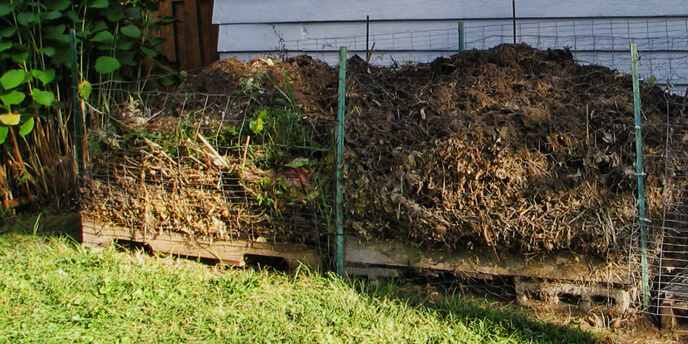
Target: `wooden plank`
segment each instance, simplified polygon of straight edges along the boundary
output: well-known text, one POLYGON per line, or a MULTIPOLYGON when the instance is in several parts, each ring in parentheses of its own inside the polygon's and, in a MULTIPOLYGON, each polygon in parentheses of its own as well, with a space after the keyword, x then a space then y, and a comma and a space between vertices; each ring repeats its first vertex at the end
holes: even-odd
POLYGON ((322 262, 317 251, 302 245, 288 244, 280 244, 264 242, 243 240, 211 240, 193 237, 177 232, 167 232, 152 236, 147 236, 137 231, 115 225, 102 223, 82 216, 81 222, 82 226, 81 237, 82 243, 87 246, 105 246, 110 244, 115 240, 125 240, 149 245, 153 251, 161 253, 220 260, 232 265, 241 266, 245 264, 244 257, 248 255, 283 258, 291 269, 295 269, 302 263, 319 270, 322 262))
POLYGON ((218 60, 218 33, 219 25, 212 24, 212 17, 214 1, 212 0, 198 0, 199 12, 199 26, 200 30, 199 33, 201 45, 202 57, 201 61, 203 66, 209 65, 213 62, 218 60))
MULTIPOLYGON (((175 26, 172 24, 160 27, 155 33, 156 37, 162 38, 167 41, 160 47, 170 61, 177 61, 176 50, 175 29, 174 31, 175 26)), ((173 16, 172 7, 172 1, 164 1, 159 4, 159 10, 153 14, 154 20, 157 20, 161 16, 173 16)))
POLYGON ((398 269, 394 269, 374 267, 345 267, 345 274, 349 276, 364 276, 371 280, 379 279, 384 278, 395 278, 400 276, 400 273, 398 269))
MULTIPOLYGON (((238 23, 270 23, 316 21, 341 21, 364 20, 367 14, 374 20, 462 19, 495 18, 512 18, 511 1, 497 0, 474 1, 470 0, 447 1, 439 0, 418 1, 410 0, 352 0, 346 1, 306 0, 277 1, 273 0, 215 0, 213 23, 217 24, 238 23)), ((528 1, 517 1, 517 16, 521 18, 542 17, 610 17, 671 16, 688 14, 684 0, 666 0, 661 2, 656 0, 610 0, 606 1, 588 0, 554 1, 546 0, 532 0, 528 1)))
POLYGON ((188 49, 186 43, 194 38, 188 37, 188 31, 186 28, 187 14, 184 8, 184 4, 183 0, 176 0, 172 2, 172 12, 174 17, 180 20, 180 22, 174 23, 175 41, 175 52, 177 60, 176 60, 181 70, 185 70, 187 65, 186 60, 186 52, 188 49))
POLYGON ((660 307, 660 311, 659 311, 661 322, 661 328, 670 330, 673 329, 677 326, 677 321, 674 313, 673 302, 663 302, 660 307))
POLYGON ((203 66, 201 56, 201 33, 199 29, 198 6, 197 0, 184 0, 181 7, 184 14, 184 21, 179 29, 184 31, 184 40, 179 41, 179 58, 180 68, 184 70, 192 70, 197 69, 203 66))
POLYGON ((345 241, 345 263, 354 266, 368 265, 398 267, 407 267, 445 271, 480 276, 509 276, 564 280, 591 283, 613 283, 619 285, 629 285, 627 267, 607 262, 599 258, 565 252, 529 259, 504 252, 499 252, 488 250, 474 250, 422 249, 413 245, 392 241, 382 241, 376 240, 360 241, 353 237, 347 237, 345 241))

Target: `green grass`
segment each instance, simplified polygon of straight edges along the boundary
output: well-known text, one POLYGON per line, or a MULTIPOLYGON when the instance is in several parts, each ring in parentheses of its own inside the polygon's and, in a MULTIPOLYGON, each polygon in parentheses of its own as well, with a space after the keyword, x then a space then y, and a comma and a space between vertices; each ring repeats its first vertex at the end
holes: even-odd
POLYGON ((0 343, 370 343, 593 343, 592 334, 574 329, 536 322, 516 312, 496 310, 492 303, 468 298, 455 298, 449 301, 423 302, 417 297, 404 297, 396 286, 390 284, 369 291, 361 283, 349 284, 332 275, 323 275, 303 269, 292 274, 234 269, 222 270, 182 259, 151 257, 136 252, 124 253, 112 248, 92 253, 70 239, 11 233, 0 234, 0 343))

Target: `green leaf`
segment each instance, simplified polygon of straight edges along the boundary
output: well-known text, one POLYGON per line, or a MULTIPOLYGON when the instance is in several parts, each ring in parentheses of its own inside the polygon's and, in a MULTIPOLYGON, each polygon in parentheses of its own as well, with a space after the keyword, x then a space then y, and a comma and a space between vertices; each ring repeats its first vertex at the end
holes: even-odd
POLYGON ((21 103, 22 103, 26 96, 25 93, 17 91, 18 90, 11 90, 13 91, 0 95, 0 99, 6 106, 17 105, 21 103))
POLYGON ((11 26, 13 27, 8 27, 1 29, 0 30, 0 38, 7 38, 13 36, 17 31, 17 27, 11 26))
POLYGON ((9 49, 13 46, 13 43, 8 41, 0 41, 0 52, 9 49))
POLYGON ((108 29, 108 27, 105 21, 100 20, 92 23, 90 23, 89 27, 90 31, 95 32, 103 31, 104 30, 108 29))
POLYGON ((108 20, 112 22, 118 22, 124 19, 125 17, 124 12, 121 6, 110 6, 106 11, 105 15, 108 20))
POLYGON ((16 113, 6 113, 0 115, 0 124, 2 124, 8 126, 16 125, 20 123, 21 115, 16 113))
POLYGON ((23 64, 28 58, 29 52, 27 51, 22 51, 24 52, 19 52, 12 55, 11 57, 12 61, 18 64, 23 64))
POLYGON ((69 35, 65 33, 66 25, 59 25, 55 26, 43 26, 43 38, 50 39, 58 42, 65 43, 69 43, 70 41, 69 35))
POLYGON ((0 126, 0 144, 3 144, 6 140, 9 131, 8 127, 1 125, 0 126))
POLYGON ((135 23, 143 21, 143 18, 142 13, 139 8, 133 7, 134 6, 129 6, 125 8, 125 15, 129 21, 135 23))
POLYGON ((72 10, 69 10, 64 12, 64 16, 65 16, 75 23, 80 23, 84 21, 76 12, 72 10))
POLYGON ((252 132, 256 134, 260 134, 264 127, 264 122, 262 119, 258 118, 257 119, 250 122, 249 123, 249 127, 252 132))
POLYGON ((25 4, 32 7, 36 9, 38 9, 38 11, 44 11, 46 8, 42 3, 33 1, 35 2, 26 2, 25 4))
POLYGON ((108 7, 109 3, 108 0, 96 0, 88 7, 95 8, 104 8, 108 7))
POLYGON ((16 17, 18 23, 23 26, 30 26, 31 24, 38 23, 39 21, 39 17, 35 14, 32 12, 20 12, 16 17))
POLYGON ((57 65, 64 66, 70 68, 71 66, 71 51, 67 46, 66 48, 61 50, 61 53, 56 53, 52 58, 52 63, 53 65, 57 65))
POLYGON ((95 65, 95 70, 99 73, 104 74, 108 74, 118 70, 121 66, 120 62, 115 58, 107 56, 102 56, 97 59, 95 65))
POLYGON ((31 72, 33 76, 42 82, 44 86, 53 81, 55 78, 56 73, 54 69, 49 69, 44 71, 35 69, 31 71, 31 72))
POLYGON ((158 55, 158 51, 141 46, 139 47, 141 51, 142 52, 147 56, 150 58, 154 58, 158 55))
POLYGON ((181 22, 179 19, 171 16, 159 16, 157 21, 154 22, 154 25, 158 26, 162 26, 171 24, 179 22, 181 22))
POLYGON ((118 41, 117 46, 117 50, 127 50, 131 49, 136 42, 132 39, 124 39, 126 40, 122 40, 118 41))
POLYGON ((49 47, 44 47, 39 49, 38 52, 50 57, 54 56, 56 52, 56 49, 53 47, 47 46, 49 47))
POLYGON ((142 35, 141 34, 140 30, 134 25, 132 23, 121 28, 120 30, 123 35, 132 38, 138 38, 142 35))
POLYGON ((19 134, 23 137, 24 137, 30 133, 31 133, 34 128, 35 122, 35 121, 34 117, 29 117, 29 119, 24 122, 20 127, 19 134))
POLYGON ((9 70, 3 74, 0 78, 0 85, 6 90, 10 90, 18 86, 23 83, 26 79, 26 71, 19 69, 12 69, 14 70, 9 70))
POLYGON ((90 39, 90 41, 94 42, 103 43, 110 43, 114 41, 114 36, 108 31, 103 31, 99 32, 90 39))
POLYGON ((10 14, 14 9, 14 6, 13 6, 9 4, 0 4, 0 17, 10 14))
POLYGON ((52 105, 53 102, 55 97, 53 93, 53 92, 48 91, 44 91, 34 88, 32 91, 32 97, 34 101, 35 102, 41 105, 48 106, 52 105))
POLYGON ((45 5, 49 10, 58 11, 62 11, 66 9, 70 6, 70 1, 68 0, 47 0, 45 1, 45 5))
POLYGON ((135 60, 135 56, 133 52, 127 51, 118 51, 117 54, 117 59, 122 65, 133 66, 137 66, 138 64, 135 60))
POLYGON ((20 171, 20 176, 18 180, 18 183, 24 183, 34 178, 32 176, 25 168, 21 173, 20 171))
POLYGON ((57 19, 61 17, 62 17, 62 13, 60 11, 54 10, 53 11, 41 13, 41 17, 42 21, 53 20, 57 19))
POLYGON ((78 91, 79 95, 82 100, 87 100, 90 96, 92 92, 92 84, 86 80, 82 80, 79 84, 78 87, 78 91))

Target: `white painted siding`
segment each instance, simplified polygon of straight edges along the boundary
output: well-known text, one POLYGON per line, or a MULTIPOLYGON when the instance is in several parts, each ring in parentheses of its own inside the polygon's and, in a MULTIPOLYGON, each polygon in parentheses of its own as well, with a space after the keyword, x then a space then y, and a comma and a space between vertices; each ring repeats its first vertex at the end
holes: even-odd
MULTIPOLYGON (((347 46, 352 54, 366 55, 366 15, 370 16, 370 44, 374 51, 371 62, 384 65, 396 62, 428 62, 439 56, 446 56, 457 52, 459 44, 458 21, 464 22, 465 49, 487 49, 499 44, 513 41, 511 0, 465 1, 355 0, 343 2, 316 0, 293 0, 287 1, 265 0, 215 0, 214 23, 220 24, 218 50, 222 58, 237 56, 241 59, 263 56, 307 54, 332 64, 336 63, 339 46, 347 46)), ((517 40, 541 49, 570 47, 579 60, 625 71, 629 69, 628 45, 632 41, 637 42, 642 55, 641 74, 654 76, 658 81, 682 85, 688 84, 688 0, 647 1, 631 0, 572 0, 568 1, 522 0, 517 2, 517 40)))
MULTIPOLYGON (((460 0, 456 1, 434 0, 349 0, 343 1, 317 0, 215 0, 215 6, 213 22, 217 24, 252 23, 264 23, 346 21, 363 20, 367 14, 376 20, 417 20, 507 18, 512 18, 512 2, 508 0, 460 0)), ((685 0, 571 0, 567 1, 539 0, 516 0, 517 16, 521 18, 585 17, 656 16, 668 16, 688 14, 688 5, 685 0)))

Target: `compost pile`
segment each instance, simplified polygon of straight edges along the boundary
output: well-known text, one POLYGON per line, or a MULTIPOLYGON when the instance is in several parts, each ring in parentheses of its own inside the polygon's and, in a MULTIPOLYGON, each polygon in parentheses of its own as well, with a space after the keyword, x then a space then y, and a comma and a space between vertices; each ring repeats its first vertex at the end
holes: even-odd
MULTIPOLYGON (((578 65, 568 50, 537 51, 526 45, 501 45, 486 51, 468 51, 427 64, 375 67, 355 56, 348 61, 346 144, 344 171, 344 231, 362 238, 386 238, 456 248, 489 247, 527 254, 563 250, 604 255, 623 253, 633 227, 636 205, 635 156, 632 87, 631 78, 603 67, 578 65)), ((91 160, 95 176, 85 183, 81 207, 91 217, 149 231, 173 230, 217 237, 260 235, 279 241, 319 242, 328 232, 333 202, 333 136, 336 123, 337 82, 336 69, 304 56, 286 60, 220 61, 187 80, 184 101, 149 105, 155 114, 132 130, 116 125, 101 137, 115 136, 130 139, 101 144, 102 158, 91 160), (290 136, 277 130, 267 142, 256 129, 257 120, 301 133, 302 143, 289 139, 274 146, 274 137, 290 136), (178 135, 181 122, 190 123, 199 135, 178 135), (271 113, 298 112, 289 122, 271 113), (232 99, 209 97, 209 93, 231 95, 232 99), (270 160, 259 154, 272 149, 270 160), (156 138, 140 133, 157 133, 156 138)), ((664 148, 667 115, 679 118, 680 106, 658 87, 642 88, 646 153, 660 153, 664 148)), ((657 213, 661 202, 663 162, 650 160, 646 166, 650 214, 657 213)))

